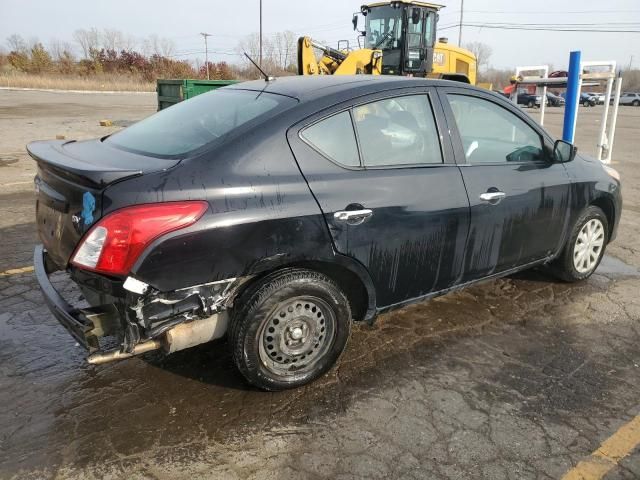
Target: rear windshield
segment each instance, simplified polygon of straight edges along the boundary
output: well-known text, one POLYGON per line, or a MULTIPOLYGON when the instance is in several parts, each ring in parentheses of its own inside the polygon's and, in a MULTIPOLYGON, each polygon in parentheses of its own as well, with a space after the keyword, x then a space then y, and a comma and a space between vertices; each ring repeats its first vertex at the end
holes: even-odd
POLYGON ((155 114, 109 137, 106 141, 118 147, 137 153, 154 156, 172 158, 182 156, 216 140, 220 139, 233 130, 253 120, 257 122, 273 116, 295 104, 297 100, 285 96, 256 91, 229 89, 219 89, 179 103, 155 114))

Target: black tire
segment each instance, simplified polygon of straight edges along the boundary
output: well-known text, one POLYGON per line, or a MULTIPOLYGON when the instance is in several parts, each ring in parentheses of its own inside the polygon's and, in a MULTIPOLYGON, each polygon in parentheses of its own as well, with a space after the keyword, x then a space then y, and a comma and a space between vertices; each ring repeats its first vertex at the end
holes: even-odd
POLYGON ((229 343, 236 366, 249 383, 259 388, 272 391, 298 387, 311 382, 327 372, 335 363, 345 348, 351 329, 351 313, 348 300, 335 282, 321 273, 303 269, 285 269, 269 275, 248 288, 235 300, 232 314, 229 343))
POLYGON ((534 108, 535 106, 535 102, 532 100, 530 100, 527 105, 530 108, 534 108))
POLYGON ((640 106, 640 102, 639 100, 635 100, 632 102, 633 106, 640 106))
POLYGON ((550 265, 552 273, 562 280, 569 282, 574 282, 584 280, 591 276, 600 263, 604 254, 608 240, 608 221, 606 216, 600 208, 595 206, 589 206, 584 210, 575 223, 570 235, 560 255, 550 265), (597 254, 597 258, 591 267, 586 271, 579 271, 576 267, 574 260, 574 255, 576 252, 578 236, 583 228, 583 227, 593 220, 597 220, 602 224, 603 230, 603 240, 602 245, 597 254))

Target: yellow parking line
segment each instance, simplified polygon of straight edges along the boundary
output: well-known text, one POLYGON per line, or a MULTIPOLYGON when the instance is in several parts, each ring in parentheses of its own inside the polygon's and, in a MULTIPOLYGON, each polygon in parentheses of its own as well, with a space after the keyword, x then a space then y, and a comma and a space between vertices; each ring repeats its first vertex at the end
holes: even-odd
POLYGON ((626 456, 630 454, 636 446, 640 445, 640 414, 628 423, 624 425, 614 434, 602 443, 603 444, 586 459, 580 462, 563 476, 561 480, 597 480, 602 478, 622 460, 626 456))
POLYGON ((30 272, 34 271, 34 267, 32 266, 26 266, 28 267, 24 267, 6 270, 7 271, 0 272, 0 277, 5 277, 18 274, 30 272))

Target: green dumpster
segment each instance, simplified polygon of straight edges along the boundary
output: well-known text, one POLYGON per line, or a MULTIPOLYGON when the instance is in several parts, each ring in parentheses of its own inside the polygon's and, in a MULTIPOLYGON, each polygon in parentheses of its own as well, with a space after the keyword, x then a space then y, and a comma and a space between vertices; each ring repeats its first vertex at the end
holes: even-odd
POLYGON ((210 80, 188 79, 158 79, 156 90, 157 94, 158 110, 161 110, 181 101, 215 89, 240 82, 237 80, 210 80))

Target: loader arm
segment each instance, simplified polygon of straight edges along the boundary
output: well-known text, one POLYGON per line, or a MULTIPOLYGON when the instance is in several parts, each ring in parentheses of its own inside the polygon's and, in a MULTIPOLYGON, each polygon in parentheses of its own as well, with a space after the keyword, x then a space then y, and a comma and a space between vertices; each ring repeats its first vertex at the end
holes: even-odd
POLYGON ((325 46, 314 41, 309 37, 300 37, 298 41, 298 75, 339 75, 370 74, 379 75, 382 71, 382 51, 375 49, 361 49, 350 51, 344 51, 325 46), (323 54, 321 59, 317 60, 314 49, 320 50, 323 54))

